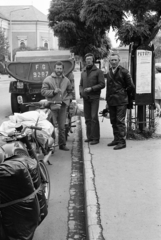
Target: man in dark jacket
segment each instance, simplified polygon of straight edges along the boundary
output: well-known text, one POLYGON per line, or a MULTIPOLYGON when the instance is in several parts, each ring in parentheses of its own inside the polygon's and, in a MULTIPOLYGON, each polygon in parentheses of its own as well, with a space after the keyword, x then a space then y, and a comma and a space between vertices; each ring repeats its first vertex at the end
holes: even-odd
POLYGON ((110 115, 110 121, 112 125, 113 131, 114 139, 110 144, 109 142, 108 146, 115 146, 113 150, 118 150, 126 147, 126 139, 125 141, 126 134, 126 130, 125 119, 128 101, 128 94, 130 94, 134 89, 135 88, 130 74, 128 70, 119 65, 120 58, 118 53, 114 53, 110 56, 109 60, 111 67, 108 73, 107 74, 107 86, 106 93, 107 109, 109 109, 110 115))
POLYGON ((86 66, 83 70, 81 74, 80 87, 79 85, 80 95, 82 98, 83 96, 84 112, 86 127, 86 132, 87 138, 84 142, 90 142, 91 145, 97 144, 99 143, 100 135, 100 129, 98 117, 99 101, 101 91, 105 86, 105 82, 103 72, 97 68, 94 64, 94 55, 90 53, 89 53, 85 55, 86 66))

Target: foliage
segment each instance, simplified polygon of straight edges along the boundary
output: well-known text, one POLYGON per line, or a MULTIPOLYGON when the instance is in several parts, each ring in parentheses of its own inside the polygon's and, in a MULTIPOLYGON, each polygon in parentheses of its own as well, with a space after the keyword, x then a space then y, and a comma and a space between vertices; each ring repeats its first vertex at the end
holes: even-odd
POLYGON ((92 26, 92 25, 101 30, 109 30, 111 25, 117 32, 116 37, 121 41, 121 45, 128 45, 132 42, 136 42, 139 45, 148 45, 155 37, 161 25, 160 17, 161 15, 161 0, 123 0, 125 1, 119 0, 83 0, 83 8, 81 11, 81 15, 82 19, 87 21, 87 26, 92 26), (130 22, 127 17, 131 16, 132 20, 130 22))
POLYGON ((109 38, 105 35, 105 30, 97 28, 92 25, 88 25, 86 21, 81 18, 81 15, 83 0, 52 0, 50 8, 48 17, 49 21, 49 26, 54 29, 54 33, 59 39, 59 46, 66 49, 70 49, 75 55, 79 55, 83 57, 87 52, 93 52, 97 58, 101 58, 106 51, 106 54, 111 47, 111 43, 109 38))
POLYGON ((140 21, 139 22, 137 18, 135 18, 133 22, 127 21, 125 21, 123 22, 121 27, 117 30, 117 34, 116 34, 119 39, 124 45, 128 45, 132 42, 134 42, 138 44, 139 45, 148 45, 153 39, 156 35, 159 29, 160 28, 156 25, 158 24, 158 19, 156 15, 152 16, 149 14, 143 17, 145 18, 140 21))
POLYGON ((142 131, 141 131, 138 129, 134 130, 136 129, 127 129, 127 134, 126 138, 130 140, 143 140, 151 138, 157 137, 156 133, 155 135, 156 127, 152 127, 150 128, 146 128, 142 131))
POLYGON ((9 51, 8 53, 9 44, 6 37, 5 37, 4 33, 0 28, 0 54, 5 55, 3 56, 8 56, 8 55, 9 51))
POLYGON ((97 28, 109 30, 111 25, 114 28, 119 28, 125 16, 123 7, 122 0, 83 0, 83 7, 81 11, 81 19, 86 21, 87 25, 90 26, 94 25, 96 29, 97 28))
POLYGON ((49 26, 53 28, 55 35, 59 37, 59 43, 61 47, 70 48, 76 54, 83 56, 86 52, 93 51, 97 56, 101 56, 103 51, 107 52, 111 45, 105 36, 105 33, 112 27, 116 32, 116 37, 121 41, 121 45, 128 45, 132 42, 134 42, 138 45, 149 45, 151 41, 155 38, 161 26, 161 0, 111 0, 52 0, 48 15, 49 21, 49 26), (104 39, 106 42, 104 45, 104 39))
POLYGON ((154 49, 155 55, 156 60, 157 58, 161 58, 161 34, 158 34, 153 41, 154 47, 155 51, 154 49))
POLYGON ((154 53, 155 51, 155 57, 156 59, 161 58, 161 46, 158 46, 156 47, 154 53))

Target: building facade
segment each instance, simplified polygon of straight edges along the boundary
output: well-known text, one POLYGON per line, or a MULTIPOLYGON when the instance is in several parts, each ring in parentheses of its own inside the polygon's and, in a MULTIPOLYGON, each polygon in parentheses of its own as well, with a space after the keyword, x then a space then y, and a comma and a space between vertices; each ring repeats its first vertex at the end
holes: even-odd
POLYGON ((39 49, 43 47, 44 47, 49 50, 54 49, 58 49, 58 41, 57 37, 55 37, 53 32, 51 28, 48 27, 48 21, 47 16, 35 8, 34 6, 30 5, 26 6, 22 5, 23 6, 1 6, 0 9, 0 28, 4 31, 5 35, 8 39, 10 45, 10 49, 8 50, 14 50, 20 47, 28 47, 34 49, 39 49))

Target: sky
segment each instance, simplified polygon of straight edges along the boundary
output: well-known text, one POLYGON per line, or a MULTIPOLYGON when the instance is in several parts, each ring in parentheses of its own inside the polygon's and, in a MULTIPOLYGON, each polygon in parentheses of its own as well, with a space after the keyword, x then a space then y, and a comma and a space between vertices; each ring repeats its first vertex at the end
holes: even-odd
MULTIPOLYGON (((32 5, 40 11, 45 14, 48 14, 48 9, 50 8, 50 4, 51 0, 0 0, 0 6, 15 5, 32 5)), ((119 44, 120 43, 116 43, 115 38, 115 33, 111 30, 109 34, 110 40, 111 38, 112 45, 113 47, 117 47, 119 44)))

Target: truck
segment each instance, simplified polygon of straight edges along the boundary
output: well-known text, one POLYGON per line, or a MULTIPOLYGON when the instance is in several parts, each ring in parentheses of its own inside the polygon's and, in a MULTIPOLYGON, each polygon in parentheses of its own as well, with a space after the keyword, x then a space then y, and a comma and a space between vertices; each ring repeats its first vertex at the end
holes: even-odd
POLYGON ((12 76, 14 80, 10 82, 9 89, 11 96, 11 109, 13 114, 16 112, 21 113, 25 112, 29 110, 27 106, 21 103, 33 102, 37 102, 45 98, 41 94, 41 89, 43 80, 54 71, 55 62, 59 61, 63 62, 64 66, 64 75, 70 79, 73 89, 73 98, 75 97, 74 80, 74 76, 73 71, 75 66, 75 62, 73 56, 69 50, 54 50, 50 51, 25 51, 17 52, 15 56, 15 61, 6 63, 6 70, 8 74, 12 76))

